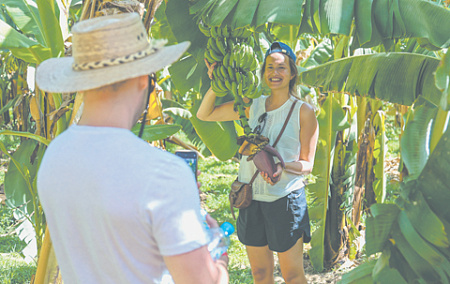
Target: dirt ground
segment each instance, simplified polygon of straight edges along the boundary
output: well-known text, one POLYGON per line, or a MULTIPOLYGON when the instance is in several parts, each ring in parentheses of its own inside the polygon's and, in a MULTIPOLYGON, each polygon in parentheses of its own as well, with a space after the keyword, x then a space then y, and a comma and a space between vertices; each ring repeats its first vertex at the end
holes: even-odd
MULTIPOLYGON (((334 267, 330 269, 320 272, 315 271, 310 261, 307 253, 305 251, 304 256, 304 266, 306 279, 309 284, 326 284, 330 283, 334 284, 341 280, 342 275, 357 267, 361 262, 357 259, 352 261, 348 259, 340 262, 334 267)), ((285 283, 281 275, 280 269, 278 264, 276 262, 275 273, 275 283, 279 284, 283 284, 285 283)), ((306 245, 305 250, 309 249, 308 245, 306 245)))

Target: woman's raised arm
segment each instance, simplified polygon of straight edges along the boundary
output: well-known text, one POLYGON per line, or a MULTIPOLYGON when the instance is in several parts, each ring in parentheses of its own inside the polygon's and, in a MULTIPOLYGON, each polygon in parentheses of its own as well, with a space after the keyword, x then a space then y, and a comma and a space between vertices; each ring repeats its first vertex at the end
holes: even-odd
MULTIPOLYGON (((215 103, 216 99, 216 95, 211 87, 205 95, 199 108, 197 112, 197 116, 200 120, 209 121, 226 121, 239 120, 239 115, 234 109, 234 101, 227 102, 223 104, 216 106, 215 103)), ((205 58, 205 62, 208 69, 208 74, 211 79, 212 77, 212 71, 217 63, 209 64, 205 58)), ((246 110, 247 117, 248 115, 248 107, 246 110)))

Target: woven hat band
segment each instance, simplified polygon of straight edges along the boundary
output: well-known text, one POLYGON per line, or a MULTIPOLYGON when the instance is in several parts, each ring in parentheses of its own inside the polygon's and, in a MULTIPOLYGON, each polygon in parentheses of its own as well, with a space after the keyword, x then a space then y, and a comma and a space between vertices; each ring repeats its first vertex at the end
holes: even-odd
POLYGON ((125 23, 122 21, 116 21, 121 24, 115 27, 114 19, 111 19, 111 23, 107 26, 103 24, 103 28, 96 28, 95 22, 90 25, 79 25, 73 32, 73 56, 74 62, 73 66, 74 70, 83 70, 94 69, 118 64, 138 59, 150 54, 152 49, 148 39, 147 34, 141 22, 139 17, 132 17, 125 23), (114 27, 114 33, 110 32, 114 27))
POLYGON ((97 69, 105 67, 118 65, 131 62, 145 57, 154 53, 158 50, 149 46, 149 48, 143 51, 140 51, 136 53, 121 57, 111 59, 101 60, 100 61, 84 63, 80 65, 73 63, 72 67, 75 71, 79 71, 97 69))

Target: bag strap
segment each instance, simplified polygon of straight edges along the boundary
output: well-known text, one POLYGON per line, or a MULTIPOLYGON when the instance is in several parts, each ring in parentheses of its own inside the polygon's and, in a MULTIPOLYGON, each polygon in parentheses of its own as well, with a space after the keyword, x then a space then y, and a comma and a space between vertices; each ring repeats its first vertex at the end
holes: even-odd
MULTIPOLYGON (((276 145, 279 141, 289 121, 292 114, 297 101, 295 100, 292 105, 284 123, 276 140, 272 146, 273 147, 275 148, 276 145)), ((254 174, 249 183, 251 186, 252 184, 256 178, 259 172, 259 170, 256 170, 255 174, 254 174)))
POLYGON ((276 140, 272 146, 274 149, 275 147, 279 141, 288 123, 293 112, 295 106, 297 102, 296 99, 293 103, 287 116, 283 126, 276 140))

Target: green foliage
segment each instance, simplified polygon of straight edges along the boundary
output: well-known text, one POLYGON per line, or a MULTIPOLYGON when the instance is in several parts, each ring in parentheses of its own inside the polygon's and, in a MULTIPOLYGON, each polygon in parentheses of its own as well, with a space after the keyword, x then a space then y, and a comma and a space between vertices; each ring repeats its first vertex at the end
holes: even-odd
POLYGON ((15 151, 18 147, 20 143, 20 138, 16 136, 2 135, 0 135, 0 142, 4 144, 7 149, 11 151, 15 151))
POLYGON ((448 204, 450 200, 449 188, 450 176, 448 175, 450 130, 447 130, 444 134, 418 177, 402 184, 401 196, 397 198, 395 204, 376 204, 371 207, 372 216, 367 219, 366 242, 366 248, 369 255, 381 252, 381 256, 377 260, 373 270, 365 269, 361 266, 354 270, 344 277, 342 283, 362 283, 354 280, 370 276, 376 283, 384 283, 382 279, 396 279, 395 283, 447 283, 450 278, 449 245, 448 234, 450 217, 448 204))
MULTIPOLYGON (((2 144, 10 151, 15 151, 19 145, 20 143, 20 138, 16 136, 14 136, 0 135, 0 143, 4 143, 2 144)), ((0 168, 0 184, 4 184, 5 170, 2 169, 4 168, 0 168)), ((7 163, 5 160, 1 159, 3 155, 4 154, 0 153, 0 167, 3 167, 4 164, 7 165, 7 163)))
POLYGON ((13 214, 12 216, 12 211, 10 210, 5 206, 0 204, 0 235, 2 235, 7 233, 11 230, 10 229, 14 223, 13 214))
POLYGON ((21 240, 17 235, 13 234, 14 235, 9 235, 1 236, 0 239, 0 253, 8 253, 15 252, 19 253, 24 249, 26 245, 25 241, 21 240))
POLYGON ((15 220, 13 216, 13 212, 10 209, 3 205, 0 205, 0 253, 10 253, 15 252, 19 253, 26 247, 26 243, 17 236, 14 232, 14 228, 15 220))
POLYGON ((20 256, 16 254, 6 255, 0 254, 0 283, 5 284, 22 284, 29 283, 32 276, 36 271, 36 264, 29 264, 22 260, 20 256))
POLYGON ((25 242, 20 239, 14 232, 14 227, 15 221, 12 210, 5 206, 0 204, 0 283, 4 284, 13 283, 29 283, 32 274, 34 274, 36 270, 36 265, 33 263, 28 265, 24 260, 20 253, 22 249, 26 246, 25 242))

